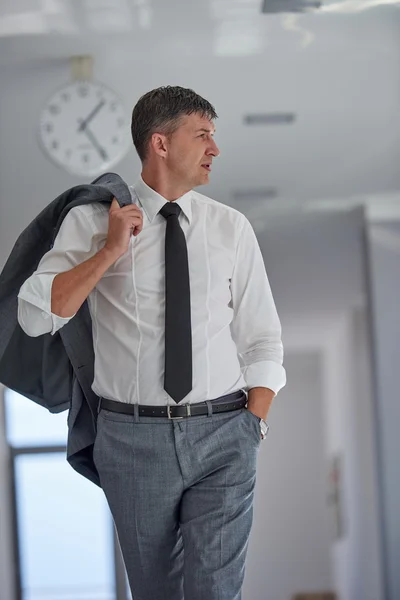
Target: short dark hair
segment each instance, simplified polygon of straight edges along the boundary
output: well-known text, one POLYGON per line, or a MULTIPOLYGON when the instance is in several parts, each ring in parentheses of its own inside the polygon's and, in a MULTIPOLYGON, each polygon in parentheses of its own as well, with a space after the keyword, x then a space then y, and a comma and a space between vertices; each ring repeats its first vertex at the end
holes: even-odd
POLYGON ((207 117, 210 121, 218 118, 214 107, 206 100, 197 94, 193 90, 176 86, 166 86, 157 88, 147 93, 141 97, 133 109, 131 127, 132 139, 140 159, 144 161, 147 155, 148 145, 153 133, 158 131, 170 136, 179 126, 182 116, 198 113, 201 117, 207 117))

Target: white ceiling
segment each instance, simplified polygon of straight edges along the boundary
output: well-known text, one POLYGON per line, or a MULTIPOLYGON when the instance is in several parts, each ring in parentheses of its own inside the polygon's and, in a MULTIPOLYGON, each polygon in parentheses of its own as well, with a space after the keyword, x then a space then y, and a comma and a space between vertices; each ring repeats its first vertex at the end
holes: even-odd
MULTIPOLYGON (((75 54, 93 54, 95 61, 95 78, 109 85, 121 94, 129 110, 141 94, 154 87, 168 84, 192 87, 214 104, 220 117, 217 123, 217 137, 222 153, 212 176, 212 183, 204 192, 223 202, 235 204, 234 195, 249 191, 253 208, 268 202, 256 191, 274 187, 279 196, 269 204, 392 194, 400 193, 400 2, 371 0, 329 0, 314 14, 261 15, 262 0, 3 0, 0 6, 0 97, 3 101, 3 139, 10 121, 20 117, 7 115, 5 111, 16 110, 15 95, 32 98, 31 127, 44 99, 69 78, 69 57, 75 54), (286 111, 296 115, 294 123, 280 126, 244 126, 244 115, 286 111)), ((133 152, 116 170, 134 175, 139 166, 133 152)))
MULTIPOLYGON (((272 9, 272 13, 289 11, 291 6, 298 6, 320 4, 312 0, 212 0, 200 2, 186 0, 176 0, 172 3, 159 0, 3 0, 0 9, 0 36, 62 34, 86 34, 90 32, 131 32, 138 29, 149 30, 166 21, 160 21, 161 15, 174 20, 180 15, 190 17, 192 23, 196 12, 202 16, 199 25, 206 22, 219 28, 218 37, 224 37, 221 33, 230 31, 232 45, 237 46, 237 35, 232 36, 234 24, 243 36, 243 25, 248 25, 253 32, 262 31, 263 23, 258 18, 262 5, 272 9)), ((321 15, 353 15, 379 8, 390 7, 399 8, 400 0, 322 0, 319 7, 309 11, 321 15)), ((284 27, 290 28, 294 19, 286 13, 283 23, 284 27)), ((254 52, 258 45, 253 41, 248 52, 254 52)), ((264 45, 262 40, 258 40, 260 46, 264 45)), ((312 29, 309 37, 313 36, 312 29)))

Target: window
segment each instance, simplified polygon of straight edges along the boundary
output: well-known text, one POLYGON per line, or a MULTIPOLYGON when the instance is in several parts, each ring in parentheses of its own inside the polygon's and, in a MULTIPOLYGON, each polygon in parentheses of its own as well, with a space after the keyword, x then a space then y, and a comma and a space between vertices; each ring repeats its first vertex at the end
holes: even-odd
POLYGON ((24 600, 115 600, 113 554, 113 537, 112 526, 102 491, 87 480, 75 473, 66 461, 64 453, 18 454, 15 459, 15 481, 21 580, 24 600))
POLYGON ((54 415, 42 407, 12 391, 5 390, 6 437, 12 452, 12 484, 14 492, 15 541, 18 552, 19 572, 19 600, 118 600, 128 599, 129 593, 126 589, 125 572, 116 542, 112 519, 102 490, 75 472, 66 461, 65 452, 67 435, 66 412, 54 415))
POLYGON ((56 446, 65 447, 67 438, 67 425, 66 421, 67 411, 57 414, 51 414, 49 411, 11 390, 6 390, 5 395, 6 417, 6 434, 8 442, 12 448, 31 447, 56 446))

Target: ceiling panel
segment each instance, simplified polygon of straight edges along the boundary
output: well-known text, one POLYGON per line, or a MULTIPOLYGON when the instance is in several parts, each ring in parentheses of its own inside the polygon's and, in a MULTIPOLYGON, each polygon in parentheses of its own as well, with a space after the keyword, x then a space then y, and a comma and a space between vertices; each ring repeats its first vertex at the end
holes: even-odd
POLYGON ((258 50, 257 41, 250 45, 250 39, 260 33, 265 23, 265 18, 271 15, 262 15, 263 10, 274 14, 291 12, 309 8, 314 9, 319 14, 354 14, 371 9, 400 6, 400 0, 211 0, 200 2, 196 0, 175 0, 171 2, 154 0, 3 0, 0 6, 0 36, 66 34, 92 32, 134 31, 137 27, 146 29, 159 27, 163 29, 170 23, 178 21, 182 27, 198 28, 206 25, 215 28, 220 43, 227 38, 237 40, 237 46, 243 44, 258 50))
POLYGON ((261 15, 262 0, 82 0, 3 0, 0 4, 0 68, 3 121, 2 137, 21 123, 21 115, 5 113, 16 110, 16 97, 30 98, 32 121, 23 123, 28 131, 35 126, 35 117, 46 97, 70 78, 69 59, 74 54, 92 54, 95 61, 94 77, 121 93, 129 109, 141 94, 154 87, 168 84, 192 87, 215 104, 219 116, 217 139, 223 153, 216 163, 208 193, 224 202, 243 205, 246 189, 256 211, 262 211, 263 189, 265 202, 303 201, 318 198, 341 198, 360 194, 400 190, 400 34, 400 9, 389 0, 378 6, 377 0, 342 0, 325 2, 322 10, 315 14, 261 15), (245 119, 250 115, 263 117, 249 126, 245 119), (277 115, 290 115, 279 122, 277 115))

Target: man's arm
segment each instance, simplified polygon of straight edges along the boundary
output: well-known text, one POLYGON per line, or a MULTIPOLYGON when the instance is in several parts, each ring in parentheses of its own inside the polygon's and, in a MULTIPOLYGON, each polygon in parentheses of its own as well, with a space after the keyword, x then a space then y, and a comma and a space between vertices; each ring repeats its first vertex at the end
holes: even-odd
POLYGON ((63 272, 57 274, 53 280, 51 291, 51 313, 65 319, 71 319, 77 312, 90 293, 106 272, 114 263, 118 257, 105 247, 97 252, 94 256, 78 265, 70 270, 63 272))
POLYGON ((142 213, 138 206, 130 205, 121 208, 114 199, 109 212, 108 232, 105 246, 99 250, 94 239, 96 232, 87 216, 77 207, 71 210, 63 222, 52 249, 42 259, 37 270, 22 286, 18 298, 18 320, 23 330, 29 335, 33 337, 47 333, 54 333, 67 323, 76 313, 107 270, 128 248, 131 235, 137 235, 142 230, 142 213))
POLYGON ((263 387, 255 387, 248 390, 248 401, 247 406, 249 410, 262 419, 266 420, 273 400, 275 396, 275 392, 267 388, 263 387))
POLYGON ((114 199, 110 207, 107 239, 104 248, 100 249, 93 257, 66 272, 59 273, 54 279, 51 294, 51 312, 64 318, 70 318, 76 313, 105 273, 128 249, 131 236, 140 233, 143 224, 142 213, 138 206, 133 204, 120 208, 118 202, 114 199))
POLYGON ((266 418, 274 397, 286 383, 286 374, 283 365, 283 347, 281 337, 281 326, 272 294, 260 248, 251 224, 245 219, 238 243, 236 261, 231 282, 232 304, 234 311, 234 316, 231 326, 232 335, 237 347, 243 375, 248 389, 248 409, 261 418, 266 418))

